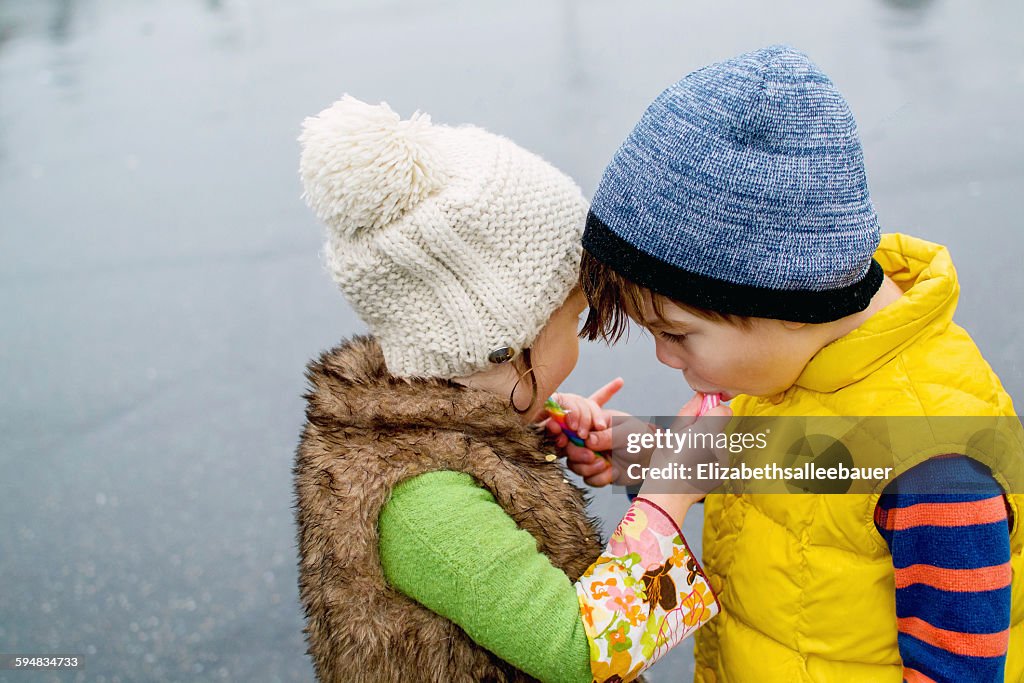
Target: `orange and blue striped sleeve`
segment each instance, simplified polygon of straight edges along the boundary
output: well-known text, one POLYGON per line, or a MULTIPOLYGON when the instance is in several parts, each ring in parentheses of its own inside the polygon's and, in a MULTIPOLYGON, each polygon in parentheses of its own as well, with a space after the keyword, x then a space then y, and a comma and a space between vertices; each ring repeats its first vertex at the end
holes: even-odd
POLYGON ((1009 638, 1011 579, 1008 511, 1003 491, 986 467, 963 455, 935 457, 902 474, 887 487, 876 506, 874 523, 890 548, 895 572, 896 604, 899 649, 904 665, 905 683, 974 683, 1003 681, 1009 638))

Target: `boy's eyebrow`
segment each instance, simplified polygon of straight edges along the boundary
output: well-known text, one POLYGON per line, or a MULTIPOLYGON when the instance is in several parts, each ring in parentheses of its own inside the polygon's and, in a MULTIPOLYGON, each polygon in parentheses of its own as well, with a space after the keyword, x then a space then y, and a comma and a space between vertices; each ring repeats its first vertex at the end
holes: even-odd
POLYGON ((687 328, 689 327, 688 323, 684 321, 673 320, 669 319, 650 319, 644 318, 641 322, 645 327, 674 328, 678 327, 687 328))
POLYGON ((643 325, 648 327, 653 326, 658 326, 662 324, 662 321, 658 318, 649 318, 645 316, 640 318, 638 322, 643 325))

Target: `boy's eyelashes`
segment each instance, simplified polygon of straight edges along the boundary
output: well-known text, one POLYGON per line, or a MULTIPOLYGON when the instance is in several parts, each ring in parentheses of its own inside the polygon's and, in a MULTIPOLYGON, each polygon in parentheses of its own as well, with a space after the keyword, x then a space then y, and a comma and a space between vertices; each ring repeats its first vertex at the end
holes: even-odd
POLYGON ((688 335, 684 334, 674 334, 662 331, 663 330, 654 330, 655 334, 664 339, 670 342, 677 343, 681 343, 685 341, 688 335))

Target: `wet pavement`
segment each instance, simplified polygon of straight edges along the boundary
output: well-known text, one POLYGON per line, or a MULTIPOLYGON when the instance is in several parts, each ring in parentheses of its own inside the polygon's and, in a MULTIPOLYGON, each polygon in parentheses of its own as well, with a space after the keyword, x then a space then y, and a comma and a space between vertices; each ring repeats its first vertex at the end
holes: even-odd
MULTIPOLYGON (((297 174, 299 123, 347 91, 365 100, 384 99, 406 116, 419 107, 443 123, 471 122, 507 135, 570 172, 590 194, 606 162, 646 105, 663 87, 699 65, 771 43, 785 41, 806 50, 841 87, 860 122, 873 196, 885 231, 906 231, 950 246, 963 285, 957 320, 970 331, 1014 398, 1024 400, 1020 195, 1024 171, 1020 115, 1024 100, 1024 44, 1018 39, 1024 5, 1007 0, 975 5, 947 1, 799 2, 645 3, 642 10, 611 2, 439 3, 217 2, 20 1, 0 3, 0 466, 0 652, 79 653, 87 659, 84 673, 0 673, 1 681, 308 681, 314 677, 302 641, 289 470, 302 417, 303 365, 321 350, 363 328, 319 264, 320 228, 302 202, 297 174)), ((635 337, 614 350, 587 344, 565 390, 587 392, 618 373, 628 380, 617 406, 638 414, 673 413, 688 395, 680 377, 656 364, 650 339, 635 337)), ((651 681, 690 680, 693 657, 684 645, 650 671, 651 681)), ((610 529, 627 504, 623 495, 599 490, 594 501, 610 529)), ((699 537, 699 513, 686 524, 691 538, 699 537)))

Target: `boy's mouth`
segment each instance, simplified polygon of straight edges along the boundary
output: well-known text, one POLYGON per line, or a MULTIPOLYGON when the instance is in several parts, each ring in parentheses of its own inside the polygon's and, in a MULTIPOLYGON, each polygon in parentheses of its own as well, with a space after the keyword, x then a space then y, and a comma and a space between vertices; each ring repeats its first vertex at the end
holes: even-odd
POLYGON ((729 401, 737 395, 731 392, 723 391, 707 390, 707 391, 700 389, 694 389, 696 392, 704 395, 717 394, 719 395, 722 401, 729 401))
POLYGON ((737 394, 730 392, 711 389, 701 389, 694 385, 687 376, 685 372, 683 372, 684 379, 693 391, 705 395, 714 394, 718 394, 722 401, 728 401, 735 397, 737 394))

